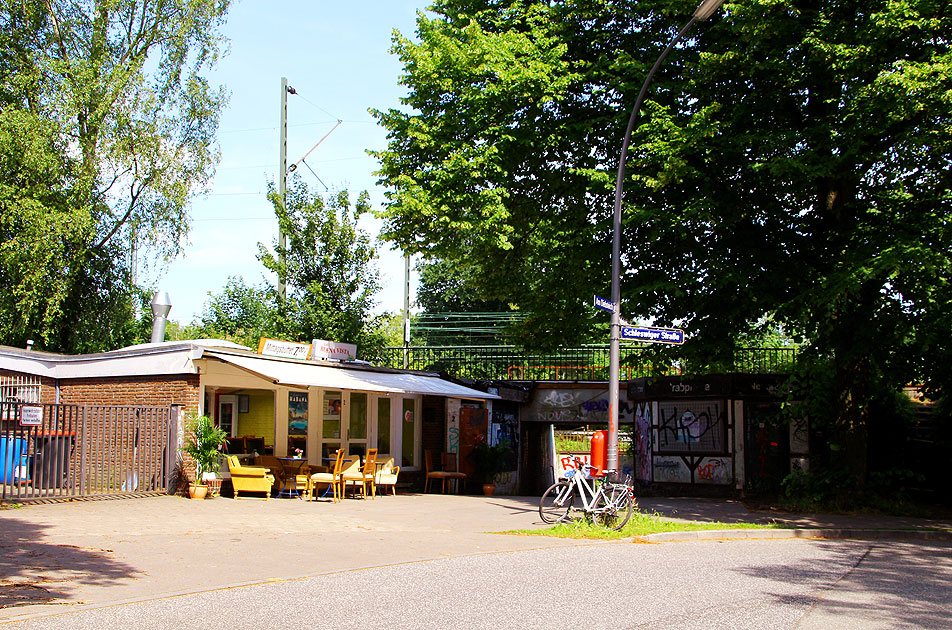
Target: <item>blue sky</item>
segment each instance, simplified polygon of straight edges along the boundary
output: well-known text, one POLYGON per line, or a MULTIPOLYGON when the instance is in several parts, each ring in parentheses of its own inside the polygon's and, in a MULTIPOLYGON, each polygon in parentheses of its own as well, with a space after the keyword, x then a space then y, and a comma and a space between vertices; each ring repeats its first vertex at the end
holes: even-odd
MULTIPOLYGON (((265 195, 268 181, 276 181, 279 158, 280 91, 282 76, 299 94, 288 96, 288 162, 296 162, 340 120, 344 121, 306 160, 331 192, 347 187, 353 200, 361 190, 369 190, 375 210, 384 200, 383 190, 376 186, 376 161, 366 154, 366 149, 385 147, 386 135, 366 110, 396 107, 406 88, 397 84, 403 67, 389 51, 393 28, 410 37, 415 33, 416 11, 427 5, 421 0, 372 0, 361 2, 243 0, 234 4, 222 32, 230 39, 230 54, 220 61, 212 78, 230 91, 230 101, 221 118, 218 135, 221 159, 210 195, 191 204, 192 228, 185 254, 164 269, 140 269, 140 282, 169 292, 173 305, 170 318, 187 324, 200 314, 208 292, 219 293, 229 276, 242 276, 247 283, 260 283, 266 272, 256 258, 259 241, 271 248, 277 237, 276 221, 265 195)), ((378 311, 398 311, 403 305, 403 266, 401 254, 381 247, 380 269, 384 288, 379 297, 378 311)), ((325 189, 303 164, 298 170, 313 192, 325 189)), ((369 219, 365 227, 375 235, 380 223, 369 219)))

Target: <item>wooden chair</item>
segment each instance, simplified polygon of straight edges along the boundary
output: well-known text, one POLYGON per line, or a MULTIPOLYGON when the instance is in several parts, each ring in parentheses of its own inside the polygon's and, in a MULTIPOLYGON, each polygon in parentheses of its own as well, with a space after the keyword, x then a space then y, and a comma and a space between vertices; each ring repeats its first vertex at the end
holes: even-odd
POLYGON ((252 453, 265 454, 265 441, 264 437, 252 436, 245 436, 243 439, 245 443, 245 453, 252 453))
POLYGON ((426 476, 424 492, 428 491, 429 479, 437 479, 442 481, 442 492, 445 493, 446 487, 446 482, 449 476, 445 471, 439 470, 434 470, 432 462, 432 452, 428 450, 425 453, 425 460, 426 476))
POLYGON ((455 482, 456 488, 456 492, 460 494, 460 484, 465 491, 465 485, 468 475, 458 470, 458 462, 457 453, 443 453, 441 457, 444 471, 451 482, 455 482))
POLYGON ((370 485, 372 498, 375 498, 375 476, 376 458, 378 449, 374 448, 368 450, 364 462, 363 467, 354 471, 342 472, 341 476, 342 482, 345 486, 345 490, 344 494, 346 497, 346 484, 360 485, 362 492, 363 498, 366 498, 367 492, 367 486, 370 485))
POLYGON ((344 456, 343 448, 337 450, 334 466, 330 472, 320 472, 312 474, 309 479, 310 482, 307 489, 307 499, 310 500, 313 494, 316 494, 317 487, 324 485, 329 486, 329 490, 333 492, 333 502, 339 502, 341 495, 341 487, 340 478, 344 456))
POLYGON ((375 474, 375 486, 391 486, 392 493, 395 497, 395 488, 398 478, 400 467, 395 465, 393 457, 386 459, 375 474))
POLYGON ((250 452, 246 450, 245 439, 244 437, 226 437, 227 447, 227 452, 233 455, 249 453, 250 452))

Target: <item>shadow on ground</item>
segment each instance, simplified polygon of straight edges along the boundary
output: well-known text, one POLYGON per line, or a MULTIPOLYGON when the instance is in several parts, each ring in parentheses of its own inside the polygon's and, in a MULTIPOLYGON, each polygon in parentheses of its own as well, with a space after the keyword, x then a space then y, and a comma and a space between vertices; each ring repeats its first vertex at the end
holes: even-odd
POLYGON ((107 585, 137 577, 138 572, 130 566, 111 557, 112 551, 108 549, 83 548, 71 545, 62 545, 44 541, 44 532, 48 527, 5 516, 0 521, 0 608, 44 604, 79 603, 71 600, 70 584, 107 585))

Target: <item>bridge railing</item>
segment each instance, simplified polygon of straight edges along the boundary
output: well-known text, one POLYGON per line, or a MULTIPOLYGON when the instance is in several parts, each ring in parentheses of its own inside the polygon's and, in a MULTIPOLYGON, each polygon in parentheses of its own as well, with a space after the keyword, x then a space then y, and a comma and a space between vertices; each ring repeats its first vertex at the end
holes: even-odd
MULTIPOLYGON (((513 346, 412 346, 408 348, 387 346, 377 357, 371 358, 371 362, 387 367, 431 371, 442 371, 458 378, 525 381, 606 381, 609 377, 609 346, 590 346, 563 349, 550 353, 527 353, 513 346)), ((734 364, 729 371, 753 373, 785 373, 791 370, 796 360, 796 350, 792 348, 745 348, 735 353, 734 364)), ((660 364, 652 356, 648 347, 630 346, 621 348, 620 363, 620 377, 624 380, 642 377, 682 374, 682 367, 677 364, 660 364)))

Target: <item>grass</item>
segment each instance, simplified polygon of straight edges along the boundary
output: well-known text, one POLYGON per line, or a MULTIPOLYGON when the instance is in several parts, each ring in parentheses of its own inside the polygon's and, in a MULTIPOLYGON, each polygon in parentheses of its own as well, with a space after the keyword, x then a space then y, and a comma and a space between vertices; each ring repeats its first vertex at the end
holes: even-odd
POLYGON ((543 530, 520 530, 513 533, 580 539, 616 539, 668 532, 737 529, 767 529, 781 527, 773 524, 704 522, 682 522, 663 520, 659 514, 634 511, 628 523, 619 531, 610 531, 598 525, 582 519, 559 524, 543 530))

